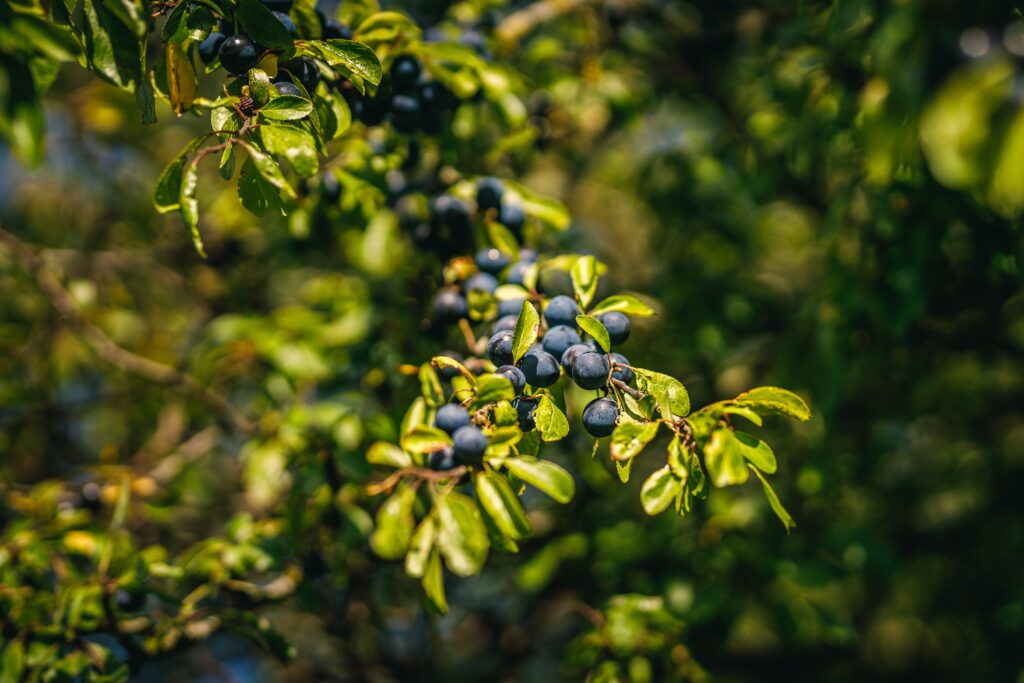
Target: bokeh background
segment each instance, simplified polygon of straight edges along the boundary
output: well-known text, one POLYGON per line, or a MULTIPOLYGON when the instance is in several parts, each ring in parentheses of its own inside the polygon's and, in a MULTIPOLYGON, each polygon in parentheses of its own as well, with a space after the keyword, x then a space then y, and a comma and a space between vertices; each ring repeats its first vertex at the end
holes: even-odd
MULTIPOLYGON (((464 141, 460 171, 494 170, 567 203, 575 221, 558 245, 591 251, 609 264, 609 284, 651 296, 661 314, 638 329, 624 351, 634 363, 680 376, 698 406, 762 383, 790 387, 808 399, 816 415, 804 426, 772 421, 764 429, 781 460, 775 486, 799 526, 787 536, 755 485, 713 494, 688 520, 643 515, 637 475, 623 487, 578 428, 558 456, 575 474, 579 493, 568 508, 528 500, 537 534, 517 556, 494 556, 483 576, 450 582, 451 615, 430 617, 398 565, 375 560, 362 542, 372 518, 355 502, 367 472, 359 457, 369 440, 390 435, 417 387, 395 370, 401 362, 422 363, 448 342, 421 332, 439 260, 407 239, 349 219, 364 195, 305 212, 303 221, 252 217, 239 207, 230 184, 204 178, 208 261, 199 260, 178 217, 156 215, 148 199, 161 168, 204 123, 163 112, 157 126, 141 127, 133 98, 68 66, 46 99, 46 157, 34 170, 0 148, 0 225, 37 249, 90 320, 125 348, 193 372, 269 419, 329 425, 342 476, 331 538, 304 538, 294 510, 318 483, 276 443, 245 444, 218 426, 202 403, 106 366, 69 329, 18 262, 0 248, 0 489, 6 496, 58 479, 80 487, 129 473, 142 501, 127 521, 139 543, 178 551, 226 529, 239 544, 264 524, 306 550, 299 595, 262 612, 299 647, 299 661, 284 667, 237 634, 220 633, 144 666, 139 681, 582 680, 609 657, 635 682, 707 675, 716 680, 877 680, 1024 681, 1024 276, 1020 214, 1024 206, 1024 24, 1013 3, 976 1, 698 2, 570 2, 505 43, 494 40, 520 5, 482 2, 401 5, 427 26, 444 21, 489 40, 489 49, 517 70, 534 137, 526 153, 488 158, 464 141), (613 631, 611 655, 588 640, 595 608, 613 631), (650 614, 623 606, 632 594, 659 597, 664 608, 650 614)), ((16 523, 9 499, 0 520, 16 523)), ((316 454, 317 444, 287 445, 316 454)))

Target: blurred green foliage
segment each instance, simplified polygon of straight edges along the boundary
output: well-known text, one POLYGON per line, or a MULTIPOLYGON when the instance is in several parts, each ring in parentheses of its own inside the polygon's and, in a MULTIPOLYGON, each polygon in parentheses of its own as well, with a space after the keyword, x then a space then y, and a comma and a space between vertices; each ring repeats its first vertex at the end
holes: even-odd
POLYGON ((72 67, 43 68, 73 55, 72 44, 26 41, 34 27, 6 20, 25 5, 5 2, 0 29, 0 132, 31 171, 6 156, 0 169, 0 220, 55 273, 80 312, 117 345, 193 375, 240 409, 261 436, 250 440, 214 400, 117 369, 96 353, 9 250, 0 247, 0 535, 1 681, 60 657, 54 680, 124 680, 123 661, 141 665, 138 680, 630 680, 1016 680, 1024 676, 1021 502, 1024 461, 1024 300, 1020 214, 1024 201, 1021 89, 1024 24, 1008 3, 845 0, 833 3, 624 1, 512 4, 479 1, 395 7, 458 41, 481 39, 511 80, 481 99, 460 104, 442 134, 401 136, 380 129, 337 141, 339 201, 325 200, 324 173, 305 183, 287 217, 254 218, 212 167, 199 169, 200 226, 209 260, 200 260, 177 216, 155 216, 149 200, 162 168, 210 122, 157 105, 157 126, 142 126, 137 98, 72 67), (775 485, 798 526, 787 536, 756 483, 714 493, 686 519, 643 514, 640 484, 664 463, 646 454, 623 487, 607 457, 595 458, 572 410, 572 434, 553 458, 576 475, 576 497, 561 507, 528 490, 523 499, 535 534, 516 555, 493 555, 481 577, 447 581, 449 614, 439 619, 425 612, 416 583, 369 551, 374 506, 363 485, 374 478, 364 456, 369 443, 397 440, 404 409, 421 388, 400 366, 423 363, 461 338, 424 323, 443 262, 396 221, 398 186, 433 195, 457 179, 484 173, 515 177, 528 189, 562 200, 574 220, 568 231, 534 234, 540 247, 595 252, 609 267, 600 295, 626 289, 650 295, 661 315, 636 324, 627 350, 633 362, 682 378, 696 406, 725 399, 759 383, 791 387, 813 400, 816 415, 805 425, 766 420, 764 432, 781 459, 775 485), (10 626, 15 621, 42 626, 29 647, 10 626), (90 633, 114 619, 123 637, 90 633), (166 617, 154 631, 145 614, 166 617))

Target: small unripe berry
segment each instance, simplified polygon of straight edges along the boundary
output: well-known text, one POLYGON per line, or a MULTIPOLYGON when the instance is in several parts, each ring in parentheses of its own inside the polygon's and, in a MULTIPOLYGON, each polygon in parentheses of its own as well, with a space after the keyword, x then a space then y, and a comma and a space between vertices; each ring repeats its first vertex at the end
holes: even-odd
POLYGON ((616 402, 610 398, 604 397, 592 401, 584 408, 582 419, 585 430, 594 437, 600 438, 609 436, 614 431, 619 412, 616 402))
POLYGON ((609 359, 606 355, 595 352, 586 352, 577 356, 573 363, 572 377, 574 381, 579 387, 589 390, 595 390, 607 385, 610 369, 609 359))

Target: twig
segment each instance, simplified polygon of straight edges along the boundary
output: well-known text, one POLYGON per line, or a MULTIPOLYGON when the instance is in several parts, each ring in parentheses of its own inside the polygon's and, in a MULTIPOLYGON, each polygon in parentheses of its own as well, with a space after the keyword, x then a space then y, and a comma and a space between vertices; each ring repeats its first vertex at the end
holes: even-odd
POLYGON ((40 288, 60 315, 70 327, 78 331, 84 340, 101 359, 123 371, 166 386, 178 386, 187 392, 196 396, 215 412, 226 425, 237 431, 248 434, 255 433, 255 425, 231 405, 226 398, 202 383, 191 375, 173 367, 136 354, 119 346, 98 327, 87 319, 78 308, 71 296, 38 255, 18 237, 0 227, 0 242, 6 245, 23 266, 36 280, 40 288))
POLYGON ((629 386, 624 382, 615 378, 611 378, 611 382, 615 387, 631 396, 633 398, 637 400, 644 398, 646 394, 629 386))
POLYGON ((367 485, 366 490, 369 495, 375 495, 389 491, 395 487, 403 477, 409 477, 429 481, 440 481, 453 478, 458 479, 468 470, 464 465, 445 471, 437 471, 429 469, 416 467, 404 467, 396 470, 380 482, 367 485))

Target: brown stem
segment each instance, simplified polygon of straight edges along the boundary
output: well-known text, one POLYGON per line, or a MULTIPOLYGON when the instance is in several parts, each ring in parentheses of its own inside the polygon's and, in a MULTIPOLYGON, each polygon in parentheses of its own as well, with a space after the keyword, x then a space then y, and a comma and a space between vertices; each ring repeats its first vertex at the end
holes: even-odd
POLYGON ((618 389, 628 394, 632 397, 637 400, 644 398, 646 394, 629 386, 624 382, 618 379, 613 378, 609 381, 618 389))
POLYGON ((366 489, 369 495, 375 495, 391 491, 403 478, 408 477, 433 482, 461 478, 467 471, 466 466, 460 466, 447 471, 438 471, 411 466, 397 469, 386 478, 380 482, 368 485, 366 489))
POLYGON ((119 346, 98 327, 87 319, 78 308, 71 296, 38 255, 18 237, 0 227, 0 243, 5 244, 35 281, 68 326, 76 330, 87 344, 102 360, 127 373, 138 376, 162 385, 177 386, 199 398, 220 417, 225 424, 233 429, 246 434, 255 433, 255 425, 232 406, 226 398, 205 385, 191 375, 173 367, 136 354, 119 346))

